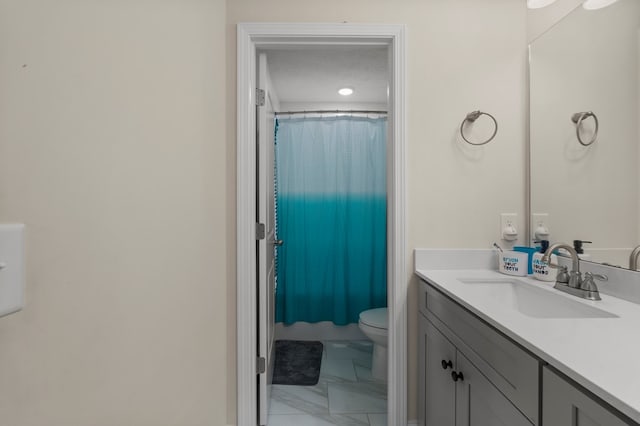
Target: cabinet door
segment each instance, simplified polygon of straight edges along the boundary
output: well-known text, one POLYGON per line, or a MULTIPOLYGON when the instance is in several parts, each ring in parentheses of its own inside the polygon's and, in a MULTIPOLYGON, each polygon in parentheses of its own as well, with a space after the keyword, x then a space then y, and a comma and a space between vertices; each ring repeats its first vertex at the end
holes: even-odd
POLYGON ((539 424, 539 364, 537 360, 487 324, 480 320, 470 312, 434 288, 425 284, 424 289, 426 296, 426 316, 429 321, 433 314, 433 324, 443 331, 444 335, 476 366, 489 381, 535 424, 539 424), (440 328, 439 320, 446 328, 440 328), (452 335, 448 334, 447 330, 451 331, 452 335))
POLYGON ((542 416, 544 425, 565 426, 622 426, 636 424, 623 421, 601 405, 584 393, 546 367, 543 368, 543 399, 542 416))
MULTIPOLYGON (((532 426, 531 422, 490 382, 480 372, 459 350, 457 356, 457 367, 455 371, 459 377, 456 383, 456 426, 532 426)), ((547 424, 557 426, 553 422, 547 424)))
POLYGON ((427 426, 455 426, 455 384, 450 376, 455 364, 456 349, 430 322, 420 315, 420 337, 419 348, 421 364, 419 381, 420 399, 424 404, 420 409, 420 424, 427 426))

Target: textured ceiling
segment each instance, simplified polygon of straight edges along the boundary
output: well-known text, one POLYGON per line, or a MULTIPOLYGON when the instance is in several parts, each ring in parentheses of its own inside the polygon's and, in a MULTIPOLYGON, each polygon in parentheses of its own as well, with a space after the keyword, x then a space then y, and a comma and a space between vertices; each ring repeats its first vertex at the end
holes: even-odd
POLYGON ((373 103, 386 104, 387 100, 388 73, 387 64, 388 57, 386 47, 376 46, 355 46, 307 47, 291 47, 270 49, 266 51, 270 74, 277 95, 281 103, 373 103), (350 87, 354 89, 353 95, 344 97, 338 94, 337 90, 343 87, 350 87))

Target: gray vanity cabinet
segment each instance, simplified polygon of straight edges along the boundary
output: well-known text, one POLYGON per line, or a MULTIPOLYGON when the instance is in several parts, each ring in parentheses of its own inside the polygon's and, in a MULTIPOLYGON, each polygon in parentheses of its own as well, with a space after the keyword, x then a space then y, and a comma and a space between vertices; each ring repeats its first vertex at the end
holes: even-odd
POLYGON ((421 315, 419 321, 419 333, 420 337, 419 348, 421 361, 419 368, 419 377, 420 401, 424 401, 425 405, 421 407, 419 418, 420 424, 430 426, 443 425, 455 425, 455 409, 456 387, 450 373, 457 367, 456 360, 456 347, 440 333, 426 318, 421 315))
POLYGON ((580 390, 548 368, 543 367, 543 388, 542 415, 544 425, 563 426, 625 426, 638 424, 631 422, 625 422, 580 390))
POLYGON ((640 426, 636 423, 557 373, 543 360, 537 358, 483 320, 476 316, 432 285, 420 281, 419 290, 419 425, 426 426, 640 426))
POLYGON ((421 283, 420 290, 419 341, 419 424, 426 426, 494 426, 498 425, 519 426, 538 425, 539 403, 538 395, 539 365, 538 361, 499 333, 439 292, 425 283, 421 283))
POLYGON ((425 318, 420 316, 420 346, 421 358, 424 362, 420 370, 421 401, 425 402, 420 414, 420 424, 427 426, 494 426, 498 425, 519 426, 531 426, 532 424, 456 347, 425 318))

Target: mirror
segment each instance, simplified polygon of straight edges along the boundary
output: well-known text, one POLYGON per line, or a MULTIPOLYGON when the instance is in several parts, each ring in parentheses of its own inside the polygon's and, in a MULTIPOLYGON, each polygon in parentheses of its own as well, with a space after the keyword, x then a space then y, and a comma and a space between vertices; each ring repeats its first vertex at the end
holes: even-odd
POLYGON ((584 246, 586 260, 629 268, 630 251, 640 243, 640 172, 639 130, 640 114, 640 0, 620 0, 610 6, 596 10, 586 10, 581 5, 530 44, 530 172, 531 240, 535 231, 548 228, 550 241, 570 243, 574 240, 587 240, 593 242, 584 246), (592 145, 582 146, 577 136, 588 144, 595 135, 597 118, 597 139, 592 145), (572 119, 573 114, 593 112, 596 117, 586 114, 575 116, 576 124, 572 119))

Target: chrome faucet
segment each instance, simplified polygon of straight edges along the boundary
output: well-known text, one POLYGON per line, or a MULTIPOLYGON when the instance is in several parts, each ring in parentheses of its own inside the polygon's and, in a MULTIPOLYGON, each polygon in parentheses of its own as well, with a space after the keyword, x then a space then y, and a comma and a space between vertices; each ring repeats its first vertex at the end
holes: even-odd
POLYGON ((629 269, 634 270, 634 271, 638 269, 638 257, 640 254, 640 245, 634 248, 630 255, 629 262, 629 269))
POLYGON ((587 271, 584 280, 579 269, 580 264, 580 260, 576 251, 572 246, 564 243, 557 243, 550 246, 542 257, 541 261, 547 264, 551 267, 560 269, 556 279, 555 289, 580 297, 591 300, 601 300, 598 289, 595 283, 594 279, 598 279, 604 281, 608 279, 605 275, 593 274, 587 271), (564 249, 570 254, 572 261, 572 270, 568 273, 566 267, 550 263, 551 254, 558 249, 564 249))

